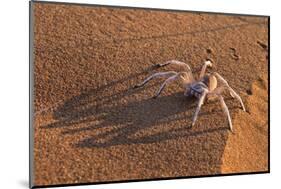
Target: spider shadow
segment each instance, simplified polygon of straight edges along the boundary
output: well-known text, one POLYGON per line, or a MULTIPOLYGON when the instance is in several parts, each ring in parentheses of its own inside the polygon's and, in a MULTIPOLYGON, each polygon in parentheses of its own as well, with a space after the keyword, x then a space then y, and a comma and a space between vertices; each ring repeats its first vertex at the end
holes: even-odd
MULTIPOLYGON (((75 124, 86 123, 93 120, 93 116, 95 113, 95 117, 100 117, 97 114, 98 110, 100 112, 105 109, 106 105, 110 104, 113 102, 118 101, 129 96, 132 96, 141 92, 152 88, 157 86, 160 87, 161 80, 152 81, 152 82, 144 87, 139 88, 135 89, 131 83, 137 84, 138 78, 142 77, 142 80, 149 73, 161 68, 155 65, 153 65, 138 72, 134 73, 120 79, 111 81, 107 84, 99 86, 95 88, 84 92, 67 100, 53 112, 53 116, 57 121, 53 123, 46 125, 40 127, 43 128, 54 128, 71 126, 75 124), (121 86, 129 86, 124 88, 121 91, 117 88, 121 86)), ((202 67, 198 67, 193 70, 198 72, 202 67)))
MULTIPOLYGON (((40 127, 45 129, 58 128, 62 128, 62 135, 78 135, 81 133, 90 133, 91 137, 86 138, 79 141, 73 146, 78 148, 91 147, 107 147, 119 145, 138 144, 143 144, 152 143, 184 137, 196 136, 217 131, 229 130, 226 126, 221 127, 209 128, 205 130, 191 129, 189 126, 195 109, 197 105, 197 101, 193 98, 184 97, 181 92, 176 93, 171 95, 161 96, 156 99, 142 97, 140 100, 136 100, 134 96, 159 84, 159 82, 153 82, 147 86, 136 89, 130 87, 120 90, 115 89, 140 76, 154 69, 152 67, 141 72, 127 76, 119 80, 115 80, 108 84, 86 92, 72 98, 56 109, 53 115, 57 121, 40 127), (148 130, 159 130, 158 134, 152 133, 148 130), (126 99, 127 103, 122 102, 126 99)), ((199 117, 208 116, 211 114, 220 112, 220 110, 212 111, 207 111, 203 108, 199 117)), ((215 105, 215 102, 208 102, 208 105, 215 105)))
MULTIPOLYGON (((159 81, 153 81, 142 88, 133 89, 131 84, 136 83, 138 77, 142 77, 149 71, 145 70, 135 74, 129 75, 119 80, 115 80, 105 85, 100 86, 95 89, 85 92, 68 100, 53 112, 53 116, 56 121, 50 124, 41 126, 41 128, 48 129, 57 129, 61 130, 61 135, 71 137, 73 141, 72 147, 78 150, 87 149, 104 150, 109 153, 112 147, 122 148, 124 150, 136 149, 138 154, 138 147, 143 146, 148 150, 153 149, 157 146, 166 144, 166 142, 176 144, 171 150, 161 155, 165 157, 169 156, 173 161, 177 159, 176 153, 180 152, 185 155, 184 163, 190 166, 185 168, 185 175, 192 175, 217 174, 221 172, 222 157, 228 136, 229 129, 227 125, 227 121, 217 118, 223 114, 219 104, 215 101, 206 103, 201 110, 196 125, 191 128, 190 126, 192 117, 197 104, 197 99, 184 97, 182 92, 177 92, 170 94, 164 93, 156 99, 151 98, 152 94, 159 85, 159 81), (179 150, 174 148, 180 144, 179 150)), ((231 104, 230 110, 238 107, 231 104)), ((182 166, 178 162, 173 166, 182 166)), ((225 98, 227 104, 231 99, 225 98)), ((143 157, 139 155, 136 160, 143 157)))
MULTIPOLYGON (((98 123, 88 125, 88 126, 80 128, 68 129, 61 133, 67 135, 72 135, 84 132, 90 132, 91 136, 79 141, 75 146, 79 148, 102 148, 120 145, 143 144, 149 144, 162 142, 179 138, 186 138, 209 134, 215 132, 220 132, 226 134, 229 129, 225 121, 223 124, 212 126, 208 126, 207 129, 203 129, 198 125, 192 129, 190 125, 194 111, 197 105, 197 101, 194 99, 187 99, 181 95, 183 93, 177 93, 173 95, 160 97, 156 100, 151 98, 127 104, 123 106, 109 107, 100 109, 103 115, 99 116, 99 120, 98 123)), ((203 108, 200 114, 200 119, 203 117, 208 117, 219 114, 221 110, 210 111, 203 108)), ((209 105, 216 105, 212 101, 209 105)), ((231 107, 228 109, 233 109, 236 107, 231 107)))
POLYGON ((53 118, 57 121, 50 124, 44 125, 40 127, 46 129, 57 128, 61 128, 72 127, 76 124, 87 123, 99 117, 103 113, 100 111, 108 109, 106 106, 127 96, 133 95, 145 89, 155 87, 153 86, 159 85, 160 82, 155 83, 146 87, 147 88, 141 88, 135 89, 131 86, 123 90, 114 91, 114 93, 108 94, 108 91, 121 85, 127 81, 134 80, 138 77, 145 74, 150 71, 154 70, 154 66, 137 73, 128 76, 118 80, 115 80, 105 85, 100 86, 91 90, 84 92, 77 96, 75 96, 66 101, 53 112, 53 118), (101 114, 96 113, 99 111, 101 114))

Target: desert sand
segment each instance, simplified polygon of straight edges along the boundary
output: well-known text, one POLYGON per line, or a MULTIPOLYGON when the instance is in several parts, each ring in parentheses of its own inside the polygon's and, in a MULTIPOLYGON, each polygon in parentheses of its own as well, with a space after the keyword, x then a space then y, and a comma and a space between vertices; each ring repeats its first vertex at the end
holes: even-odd
POLYGON ((167 12, 153 10, 131 9, 39 3, 34 2, 34 131, 34 178, 33 183, 38 186, 43 185, 66 184, 128 180, 210 175, 234 173, 261 172, 269 172, 268 141, 268 66, 268 18, 171 11, 167 12), (185 62, 191 66, 195 77, 198 77, 203 62, 210 58, 214 63, 212 70, 220 73, 244 100, 247 111, 242 111, 238 101, 225 94, 226 103, 229 108, 233 122, 234 134, 229 131, 228 123, 218 101, 212 101, 205 103, 201 110, 195 127, 189 128, 197 103, 197 99, 184 97, 182 88, 176 83, 166 88, 158 99, 152 99, 163 79, 153 80, 143 88, 133 89, 133 86, 151 74, 168 68, 155 69, 153 65, 174 59, 185 62))

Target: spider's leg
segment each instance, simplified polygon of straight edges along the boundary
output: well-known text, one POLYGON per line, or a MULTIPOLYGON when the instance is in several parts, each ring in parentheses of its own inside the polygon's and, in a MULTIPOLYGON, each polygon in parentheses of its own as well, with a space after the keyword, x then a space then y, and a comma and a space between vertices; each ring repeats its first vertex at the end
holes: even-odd
POLYGON ((189 65, 186 63, 180 61, 174 60, 170 60, 162 64, 156 64, 157 67, 162 67, 170 65, 172 66, 180 68, 181 72, 186 74, 185 78, 190 82, 195 80, 194 79, 192 71, 189 65))
POLYGON ((134 88, 142 87, 143 86, 147 83, 154 78, 160 77, 164 77, 171 76, 176 74, 178 73, 173 71, 169 71, 167 72, 159 72, 154 74, 150 76, 141 83, 134 86, 134 88))
POLYGON ((209 67, 207 66, 212 67, 212 65, 211 61, 207 60, 208 61, 205 61, 204 65, 202 67, 200 74, 199 79, 202 79, 204 77, 206 70, 207 67, 209 67))
POLYGON ((182 67, 184 67, 186 70, 183 71, 191 71, 191 69, 189 65, 183 62, 182 62, 175 60, 170 60, 162 64, 156 64, 157 67, 163 67, 169 65, 174 65, 182 67))
MULTIPOLYGON (((181 81, 183 85, 184 88, 188 89, 190 87, 187 87, 188 85, 194 81, 192 75, 189 74, 189 72, 181 72, 177 73, 178 74, 172 76, 165 80, 156 94, 153 98, 157 98, 161 93, 167 84, 168 84, 174 81, 181 79, 181 81)), ((186 94, 189 92, 187 91, 186 90, 184 94, 186 94)))
POLYGON ((218 87, 213 90, 213 91, 208 94, 211 96, 215 96, 216 98, 218 94, 219 95, 225 90, 226 86, 224 85, 219 87, 218 87))
POLYGON ((195 126, 194 125, 197 119, 199 111, 200 111, 202 105, 203 105, 205 97, 206 97, 207 92, 205 90, 199 100, 195 113, 193 117, 193 120, 191 126, 195 126))
POLYGON ((222 108, 224 112, 227 116, 229 124, 230 130, 233 132, 232 122, 228 108, 222 96, 220 94, 219 97, 221 104, 222 108))
POLYGON ((172 76, 165 80, 163 84, 162 84, 160 88, 156 94, 153 98, 156 98, 160 95, 163 90, 165 86, 173 81, 177 80, 178 78, 179 80, 179 74, 175 74, 177 75, 172 76))
MULTIPOLYGON (((219 74, 216 72, 214 73, 215 75, 224 85, 229 87, 229 85, 227 81, 219 74)), ((231 90, 230 93, 231 97, 235 98, 235 96, 233 92, 231 90)))
POLYGON ((246 111, 244 104, 240 96, 231 88, 226 80, 219 74, 215 72, 216 73, 214 73, 216 77, 220 80, 229 91, 231 96, 237 99, 240 103, 242 107, 243 111, 246 111))
POLYGON ((234 97, 235 98, 239 101, 242 107, 243 111, 246 111, 244 104, 240 96, 229 86, 228 87, 228 88, 230 92, 230 95, 231 93, 234 97))

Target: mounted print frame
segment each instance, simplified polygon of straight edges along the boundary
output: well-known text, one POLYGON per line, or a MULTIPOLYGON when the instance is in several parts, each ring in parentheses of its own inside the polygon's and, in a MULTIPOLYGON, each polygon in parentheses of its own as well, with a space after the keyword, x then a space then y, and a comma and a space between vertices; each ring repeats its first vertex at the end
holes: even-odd
POLYGON ((30 187, 35 188, 123 182, 235 175, 265 173, 270 173, 269 134, 269 83, 270 45, 269 40, 270 16, 202 12, 83 4, 37 1, 30 1, 30 8, 30 187))

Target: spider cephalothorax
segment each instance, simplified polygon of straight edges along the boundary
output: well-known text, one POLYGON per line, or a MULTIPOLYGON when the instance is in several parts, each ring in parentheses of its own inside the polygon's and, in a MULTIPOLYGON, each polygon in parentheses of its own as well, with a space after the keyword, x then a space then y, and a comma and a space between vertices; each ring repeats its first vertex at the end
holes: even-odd
POLYGON ((194 96, 199 99, 198 105, 195 112, 191 126, 195 124, 200 109, 204 102, 205 98, 219 98, 222 108, 227 116, 229 124, 231 131, 233 131, 232 127, 232 123, 229 111, 227 107, 223 98, 222 93, 225 89, 229 91, 231 96, 239 101, 242 107, 243 111, 245 111, 245 108, 241 98, 229 85, 227 81, 219 74, 217 72, 213 72, 209 74, 205 73, 207 67, 212 67, 212 64, 210 60, 205 61, 201 71, 198 80, 194 79, 190 66, 186 63, 174 60, 172 60, 165 63, 155 65, 158 67, 162 67, 166 66, 171 65, 181 68, 181 71, 177 72, 173 71, 159 72, 152 75, 146 79, 141 83, 135 86, 136 88, 144 85, 152 79, 159 77, 168 77, 161 86, 154 98, 158 97, 166 85, 175 80, 181 80, 182 86, 185 90, 184 95, 187 96, 194 96), (222 84, 218 86, 218 80, 222 84))

